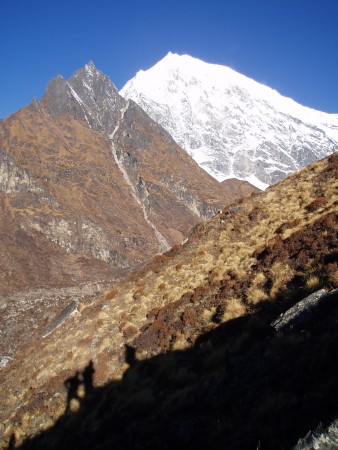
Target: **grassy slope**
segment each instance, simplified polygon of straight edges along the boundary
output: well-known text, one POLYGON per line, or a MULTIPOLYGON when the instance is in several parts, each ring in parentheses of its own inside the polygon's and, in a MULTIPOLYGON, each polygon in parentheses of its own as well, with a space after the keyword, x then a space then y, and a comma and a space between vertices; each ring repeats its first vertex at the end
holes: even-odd
POLYGON ((198 206, 204 216, 208 216, 222 204, 239 197, 239 191, 235 189, 230 191, 207 174, 176 144, 168 134, 135 105, 127 110, 126 123, 122 123, 116 135, 116 149, 123 155, 122 159, 137 192, 147 209, 147 221, 141 206, 134 196, 113 156, 110 141, 101 133, 91 130, 83 122, 67 117, 54 117, 30 105, 4 120, 0 124, 0 220, 0 307, 4 314, 0 315, 0 327, 1 331, 0 354, 13 357, 16 351, 42 335, 49 318, 61 312, 72 300, 62 295, 49 296, 48 289, 76 288, 81 298, 81 286, 104 282, 106 287, 152 257, 160 250, 160 245, 152 227, 148 223, 148 218, 171 244, 179 242, 200 219, 196 212, 198 206), (40 298, 39 304, 32 304, 31 295, 34 291, 40 298))
POLYGON ((231 448, 256 448, 260 441, 261 448, 286 448, 321 420, 330 420, 337 412, 334 397, 337 352, 334 345, 337 335, 337 310, 335 297, 318 319, 304 330, 284 336, 274 335, 269 324, 282 312, 309 293, 321 287, 331 288, 337 286, 337 155, 332 155, 260 194, 244 200, 197 227, 185 245, 153 260, 150 264, 76 315, 2 372, 2 394, 5 441, 14 429, 18 441, 52 425, 58 416, 60 421, 38 441, 41 448, 60 448, 61 443, 68 448, 92 448, 101 442, 104 448, 169 448, 191 445, 202 449, 209 442, 231 448), (77 370, 85 367, 93 359, 95 370, 95 395, 86 396, 78 413, 62 417, 65 405, 63 381, 77 370), (136 360, 132 351, 125 359, 124 344, 134 347, 136 360))

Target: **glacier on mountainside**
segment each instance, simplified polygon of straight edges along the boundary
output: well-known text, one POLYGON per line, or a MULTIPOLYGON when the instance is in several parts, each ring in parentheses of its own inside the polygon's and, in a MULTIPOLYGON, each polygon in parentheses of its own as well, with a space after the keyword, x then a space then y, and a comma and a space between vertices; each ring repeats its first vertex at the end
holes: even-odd
POLYGON ((170 53, 148 71, 139 71, 136 76, 127 83, 120 92, 123 97, 134 100, 157 122, 167 130, 181 147, 185 149, 203 169, 220 181, 231 178, 244 179, 262 188, 274 183, 314 161, 338 150, 338 115, 320 112, 303 106, 288 98, 284 97, 274 90, 232 70, 225 66, 209 64, 189 56, 170 53))

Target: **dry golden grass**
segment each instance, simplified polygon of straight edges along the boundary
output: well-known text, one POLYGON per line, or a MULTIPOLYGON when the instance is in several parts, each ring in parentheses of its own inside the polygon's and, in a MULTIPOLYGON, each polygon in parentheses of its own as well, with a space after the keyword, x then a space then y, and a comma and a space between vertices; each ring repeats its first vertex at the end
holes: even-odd
POLYGON ((224 312, 221 318, 221 322, 226 322, 226 321, 240 317, 246 314, 247 312, 247 308, 241 300, 237 298, 228 298, 224 306, 224 312))
POLYGON ((287 263, 282 263, 278 261, 271 266, 269 272, 272 282, 272 286, 270 290, 270 297, 273 299, 279 291, 286 287, 287 282, 288 282, 292 279, 294 272, 287 263))
POLYGON ((265 291, 262 289, 258 287, 250 287, 248 291, 247 300, 249 304, 253 304, 254 305, 260 303, 260 302, 268 299, 269 298, 265 291))
POLYGON ((188 343, 184 335, 181 334, 178 339, 177 338, 173 345, 173 350, 184 350, 190 346, 190 343, 188 343))
POLYGON ((213 316, 214 316, 216 311, 216 307, 212 307, 211 309, 204 309, 202 314, 202 318, 203 318, 205 322, 209 322, 211 321, 213 316))
POLYGON ((320 282, 319 277, 317 276, 312 276, 308 278, 306 282, 306 285, 308 289, 314 289, 318 287, 320 282))
POLYGON ((332 272, 331 273, 329 279, 332 284, 334 287, 338 287, 338 269, 332 272))
POLYGON ((260 272, 253 278, 252 283, 247 292, 247 300, 249 304, 256 304, 260 302, 261 301, 268 299, 268 295, 267 294, 262 288, 262 287, 266 281, 266 278, 264 274, 260 272))
POLYGON ((138 287, 137 288, 134 292, 133 295, 133 299, 135 300, 139 300, 143 295, 144 297, 145 291, 145 286, 143 285, 142 287, 142 285, 138 287))
MULTIPOLYGON (((284 239, 321 216, 321 208, 309 213, 305 207, 315 200, 315 172, 308 171, 298 177, 299 184, 292 178, 256 197, 245 200, 242 204, 242 210, 225 224, 220 224, 220 218, 216 217, 198 228, 198 237, 193 235, 175 256, 158 258, 149 270, 142 273, 141 281, 126 281, 89 306, 79 310, 79 315, 70 318, 57 330, 43 341, 37 351, 13 368, 14 381, 18 373, 32 373, 33 367, 36 374, 36 388, 41 389, 55 373, 59 376, 85 366, 91 358, 98 369, 101 363, 95 346, 79 347, 79 343, 88 336, 105 335, 104 339, 97 344, 101 352, 112 352, 112 357, 106 360, 99 383, 103 384, 108 379, 119 378, 126 366, 122 361, 124 344, 133 342, 134 337, 139 335, 139 330, 152 320, 148 315, 149 311, 155 308, 159 309, 179 300, 186 294, 193 294, 197 289, 207 288, 206 293, 196 300, 199 307, 198 324, 189 337, 199 333, 201 328, 215 327, 213 320, 218 304, 207 301, 215 294, 219 294, 221 286, 234 281, 233 292, 223 291, 220 300, 222 313, 218 317, 222 323, 248 314, 258 302, 272 300, 283 290, 296 273, 287 262, 278 261, 257 274, 252 267, 259 263, 254 256, 256 250, 273 243, 277 235, 284 239), (251 284, 246 292, 247 306, 236 290, 236 281, 251 279, 251 284), (38 362, 51 356, 56 359, 42 367, 38 362), (256 207, 257 220, 248 218, 256 207), (105 306, 98 314, 97 305, 101 301, 105 306), (67 349, 63 358, 60 348, 67 349), (68 351, 72 351, 72 358, 67 357, 68 351), (97 317, 101 321, 97 330, 97 317), (105 301, 114 298, 113 302, 105 301)), ((12 411, 16 402, 20 400, 17 394, 10 396, 14 384, 12 378, 4 387, 9 393, 7 398, 8 410, 12 411)), ((325 210, 336 211, 336 189, 327 189, 334 198, 329 198, 325 192, 325 210)), ((173 343, 173 349, 183 349, 190 345, 184 332, 173 343)), ((138 359, 145 358, 162 351, 143 348, 137 355, 138 359)), ((334 286, 338 286, 338 270, 330 274, 330 281, 334 286)), ((241 346, 249 338, 243 333, 236 345, 241 346)), ((180 306, 173 314, 174 318, 180 317, 183 311, 180 306)), ((22 420, 28 419, 29 413, 22 412, 22 420)), ((7 417, 5 426, 9 425, 13 413, 7 417)), ((309 278, 308 287, 318 282, 309 278)), ((29 393, 23 391, 20 396, 29 398, 29 393)), ((310 260, 308 273, 314 273, 310 260)))

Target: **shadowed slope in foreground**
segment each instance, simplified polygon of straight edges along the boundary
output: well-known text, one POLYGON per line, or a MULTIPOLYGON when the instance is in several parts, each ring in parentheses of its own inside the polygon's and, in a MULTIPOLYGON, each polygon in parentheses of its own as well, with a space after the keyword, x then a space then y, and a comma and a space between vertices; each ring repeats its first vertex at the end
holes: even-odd
POLYGON ((323 301, 299 302, 320 289, 331 291, 338 286, 337 227, 338 155, 332 155, 262 193, 240 201, 195 228, 187 242, 158 257, 88 306, 80 309, 34 346, 23 352, 0 373, 0 429, 6 449, 12 433, 23 448, 118 448, 202 448, 275 449, 290 448, 311 429, 330 423, 337 416, 337 294, 333 293, 323 301), (306 311, 299 322, 296 314, 306 311), (75 413, 75 403, 80 401, 79 411, 75 413))
POLYGON ((80 402, 79 411, 62 415, 53 427, 35 438, 24 443, 19 449, 143 449, 202 448, 243 449, 289 449, 302 437, 322 423, 325 428, 338 414, 337 401, 337 380, 338 298, 336 292, 325 297, 315 316, 300 329, 282 333, 274 331, 270 324, 280 313, 280 305, 260 303, 253 315, 232 320, 201 336, 192 348, 184 351, 173 351, 142 361, 135 360, 131 347, 126 349, 126 359, 130 366, 121 381, 113 382, 89 392, 80 402))

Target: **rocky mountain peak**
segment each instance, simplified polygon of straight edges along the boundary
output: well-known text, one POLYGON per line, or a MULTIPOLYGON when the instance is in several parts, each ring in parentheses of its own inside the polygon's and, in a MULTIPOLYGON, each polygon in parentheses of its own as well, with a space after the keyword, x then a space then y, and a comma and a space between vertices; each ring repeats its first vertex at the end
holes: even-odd
POLYGON ((85 66, 85 70, 88 72, 96 72, 97 70, 95 64, 90 60, 85 66))
POLYGON ((97 69, 91 61, 82 68, 78 70, 67 80, 63 79, 62 76, 55 77, 48 85, 42 101, 43 106, 50 112, 58 116, 65 115, 81 120, 94 130, 112 132, 115 126, 119 112, 126 102, 119 94, 116 88, 110 79, 102 72, 97 69))
POLYGON ((3 212, 0 218, 0 234, 2 251, 0 255, 0 297, 4 294, 15 297, 0 298, 0 306, 20 303, 20 318, 16 314, 16 309, 7 308, 0 316, 0 329, 4 330, 0 344, 0 365, 2 353, 10 357, 28 340, 33 339, 45 324, 46 314, 60 313, 67 304, 68 294, 56 301, 59 292, 49 293, 49 287, 59 289, 88 285, 88 296, 103 285, 172 245, 180 243, 198 222, 207 218, 220 208, 242 195, 240 186, 230 189, 217 182, 204 171, 181 149, 164 129, 150 118, 135 102, 123 100, 108 77, 89 64, 67 80, 58 75, 51 81, 41 102, 36 100, 1 123, 0 144, 0 200, 3 212), (33 317, 34 327, 25 327, 31 321, 31 302, 41 302, 41 314, 33 317), (20 290, 20 301, 14 294, 20 290))
POLYGON ((60 75, 56 75, 48 84, 44 95, 42 99, 42 103, 49 113, 50 112, 58 116, 64 112, 65 108, 65 104, 68 100, 68 105, 67 109, 71 109, 71 96, 69 95, 68 82, 60 75))
POLYGON ((43 112, 43 109, 41 104, 39 100, 35 97, 34 97, 31 102, 28 106, 31 110, 36 111, 43 112))

